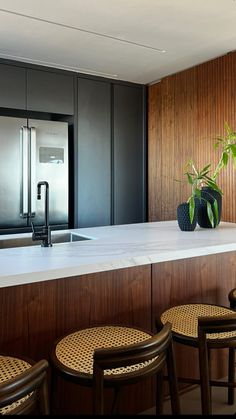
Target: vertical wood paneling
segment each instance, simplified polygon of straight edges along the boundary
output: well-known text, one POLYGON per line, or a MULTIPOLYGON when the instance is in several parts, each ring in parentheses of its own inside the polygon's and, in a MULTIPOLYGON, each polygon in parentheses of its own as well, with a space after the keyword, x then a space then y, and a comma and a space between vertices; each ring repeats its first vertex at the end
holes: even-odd
MULTIPOLYGON (((143 329, 151 331, 151 265, 145 265, 74 277, 10 287, 0 288, 0 351, 9 355, 26 356, 36 360, 43 358, 48 359, 55 340, 70 331, 100 324, 120 324, 139 327, 143 329)), ((60 384, 57 397, 58 413, 63 414, 91 414, 92 408, 92 396, 91 389, 85 389, 81 386, 69 384, 63 380, 60 384)), ((120 407, 120 413, 131 413, 144 411, 154 405, 154 388, 152 379, 148 379, 123 392, 120 407)), ((107 412, 112 402, 112 395, 109 391, 105 395, 107 412)))
MULTIPOLYGON (((220 151, 214 150, 215 137, 225 134, 224 126, 225 120, 236 131, 236 97, 235 93, 236 85, 236 53, 234 52, 171 76, 167 77, 157 84, 149 86, 148 131, 148 161, 149 221, 176 219, 176 209, 179 203, 186 201, 190 193, 190 186, 186 183, 177 183, 174 179, 185 179, 183 175, 186 163, 191 157, 199 168, 208 163, 212 163, 213 170, 218 160, 220 151)), ((233 195, 236 188, 236 172, 231 162, 220 175, 218 181, 224 192, 223 201, 222 220, 236 222, 236 203, 233 195)))
POLYGON ((2 288, 0 290, 0 352, 15 356, 29 356, 28 351, 28 329, 27 298, 24 285, 2 288))
MULTIPOLYGON (((223 305, 229 307, 229 303, 227 298, 229 290, 235 287, 236 269, 236 252, 229 252, 218 255, 211 255, 180 260, 159 263, 152 265, 152 299, 153 321, 155 324, 155 319, 159 319, 162 312, 171 307, 179 304, 198 303, 206 303, 223 305)), ((198 353, 196 349, 176 344, 176 359, 178 376, 193 377, 197 378, 199 376, 198 363, 198 353)), ((212 376, 219 377, 217 378, 226 376, 226 372, 225 353, 221 351, 215 351, 212 364, 212 376)))

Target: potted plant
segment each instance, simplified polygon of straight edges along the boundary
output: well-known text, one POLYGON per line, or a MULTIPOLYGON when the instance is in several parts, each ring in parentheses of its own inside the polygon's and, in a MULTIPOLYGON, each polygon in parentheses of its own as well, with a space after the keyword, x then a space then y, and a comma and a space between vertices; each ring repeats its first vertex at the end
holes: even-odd
POLYGON ((177 209, 177 217, 179 226, 181 230, 186 231, 192 231, 195 229, 197 220, 197 215, 200 203, 204 201, 207 211, 207 216, 210 223, 212 227, 218 224, 219 220, 219 209, 217 200, 211 192, 207 192, 207 198, 202 195, 202 188, 207 187, 221 195, 223 194, 221 190, 214 179, 209 175, 211 166, 211 164, 206 165, 202 170, 198 170, 195 165, 191 158, 186 165, 187 172, 183 173, 187 176, 187 181, 191 187, 191 194, 185 203, 179 205, 177 209))
POLYGON ((236 131, 233 131, 227 122, 224 123, 226 133, 224 137, 218 136, 214 145, 215 149, 221 147, 221 152, 219 161, 212 175, 210 173, 211 164, 206 165, 202 170, 197 170, 192 160, 189 160, 186 166, 188 170, 185 173, 188 182, 191 186, 192 192, 186 203, 180 204, 177 210, 177 217, 181 230, 190 231, 194 230, 197 222, 201 227, 208 228, 214 228, 219 224, 221 216, 222 198, 223 193, 217 183, 216 180, 222 169, 226 167, 231 157, 235 166, 236 166, 236 131))
MULTIPOLYGON (((222 192, 218 190, 213 185, 207 184, 202 187, 201 192, 201 197, 200 202, 198 208, 197 221, 200 226, 205 228, 209 228, 216 227, 219 222, 221 217, 222 197, 222 192), (210 202, 211 206, 214 203, 213 199, 216 199, 218 204, 218 219, 215 218, 214 225, 210 220, 208 212, 208 206, 206 205, 206 201, 210 202)), ((225 122, 226 135, 223 137, 218 136, 216 139, 215 148, 222 147, 220 158, 218 163, 210 179, 216 186, 216 180, 221 170, 227 166, 230 156, 232 159, 235 166, 236 164, 236 133, 232 130, 227 122, 225 122)))

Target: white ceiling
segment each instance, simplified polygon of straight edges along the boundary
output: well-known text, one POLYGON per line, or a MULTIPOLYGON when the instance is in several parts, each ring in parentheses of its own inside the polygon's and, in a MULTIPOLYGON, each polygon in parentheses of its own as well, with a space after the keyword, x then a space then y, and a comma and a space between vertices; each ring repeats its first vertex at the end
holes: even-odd
POLYGON ((226 53, 236 49, 236 0, 84 0, 0 0, 0 57, 35 63, 50 66, 140 83, 151 83, 164 77, 226 53))

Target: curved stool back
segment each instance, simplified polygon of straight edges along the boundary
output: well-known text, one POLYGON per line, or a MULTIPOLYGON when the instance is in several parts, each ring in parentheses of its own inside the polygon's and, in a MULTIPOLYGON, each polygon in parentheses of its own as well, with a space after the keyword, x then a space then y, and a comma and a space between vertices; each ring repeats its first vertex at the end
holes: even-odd
POLYGON ((45 360, 41 360, 33 365, 22 359, 5 356, 0 356, 0 415, 29 414, 34 413, 49 414, 49 407, 47 381, 47 374, 48 362, 45 360))
POLYGON ((228 297, 230 303, 230 307, 235 310, 236 310, 236 288, 233 289, 229 292, 228 297))

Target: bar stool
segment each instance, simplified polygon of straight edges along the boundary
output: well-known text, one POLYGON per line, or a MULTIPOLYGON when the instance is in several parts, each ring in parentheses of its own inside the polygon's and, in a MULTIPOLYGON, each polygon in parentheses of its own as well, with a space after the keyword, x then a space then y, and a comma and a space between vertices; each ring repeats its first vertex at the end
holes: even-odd
POLYGON ((146 377, 156 375, 157 380, 156 399, 156 412, 162 415, 163 407, 163 371, 166 365, 170 377, 169 384, 173 414, 180 414, 180 409, 177 388, 176 375, 172 344, 171 324, 167 323, 160 332, 153 336, 146 332, 133 327, 115 326, 102 326, 86 328, 67 335, 59 339, 54 345, 51 356, 53 371, 53 391, 55 397, 55 380, 58 374, 68 380, 78 384, 93 387, 93 414, 104 414, 104 386, 115 389, 115 396, 113 404, 112 413, 117 412, 118 398, 122 386, 138 382, 146 377))
POLYGON ((47 382, 47 375, 46 371, 49 365, 46 360, 41 360, 36 363, 28 360, 7 356, 0 355, 0 415, 23 415, 36 413, 45 414, 49 414, 49 406, 47 382))
POLYGON ((217 348, 236 348, 236 312, 226 307, 210 304, 196 304, 179 305, 166 310, 162 313, 160 319, 163 326, 167 322, 172 322, 172 332, 173 340, 182 344, 198 348, 199 354, 199 363, 200 379, 191 379, 179 378, 180 381, 200 384, 201 390, 202 414, 211 414, 212 410, 210 392, 210 386, 228 387, 228 402, 231 402, 230 395, 236 385, 234 381, 234 364, 230 356, 228 361, 229 365, 228 371, 232 372, 228 375, 228 381, 224 382, 219 380, 210 380, 210 349, 217 348))

